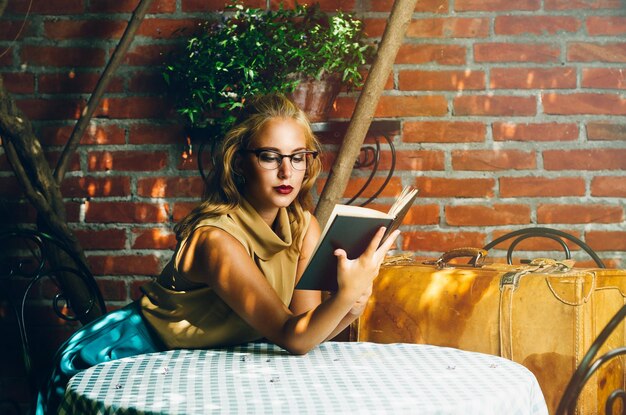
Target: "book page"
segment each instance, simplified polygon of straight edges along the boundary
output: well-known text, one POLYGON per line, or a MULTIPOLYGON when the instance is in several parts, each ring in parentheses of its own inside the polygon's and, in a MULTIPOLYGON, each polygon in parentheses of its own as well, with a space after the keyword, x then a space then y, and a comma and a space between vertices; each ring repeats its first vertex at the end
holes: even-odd
POLYGON ((418 189, 411 186, 406 186, 403 190, 389 210, 389 216, 396 217, 406 204, 411 202, 417 194, 418 189))
POLYGON ((388 213, 382 212, 374 209, 357 206, 345 205, 340 204, 336 204, 332 211, 330 216, 326 223, 326 225, 322 231, 322 235, 326 234, 327 231, 334 220, 335 216, 369 217, 376 218, 391 218, 392 216, 388 213))

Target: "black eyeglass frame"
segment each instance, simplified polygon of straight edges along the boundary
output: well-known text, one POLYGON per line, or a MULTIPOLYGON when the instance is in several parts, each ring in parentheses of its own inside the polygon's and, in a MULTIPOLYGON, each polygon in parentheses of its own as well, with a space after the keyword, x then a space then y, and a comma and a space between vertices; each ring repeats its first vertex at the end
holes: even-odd
POLYGON ((293 157, 303 155, 310 155, 314 159, 319 155, 318 151, 311 150, 307 150, 299 151, 289 155, 286 155, 270 149, 259 148, 257 149, 248 149, 238 150, 242 153, 250 153, 255 154, 259 166, 267 170, 275 170, 279 168, 282 164, 284 158, 289 158, 291 165, 295 170, 302 171, 307 169, 301 170, 297 169, 293 164, 293 157), (264 167, 260 164, 260 153, 268 152, 274 154, 279 158, 279 162, 277 167, 273 169, 268 169, 264 167))

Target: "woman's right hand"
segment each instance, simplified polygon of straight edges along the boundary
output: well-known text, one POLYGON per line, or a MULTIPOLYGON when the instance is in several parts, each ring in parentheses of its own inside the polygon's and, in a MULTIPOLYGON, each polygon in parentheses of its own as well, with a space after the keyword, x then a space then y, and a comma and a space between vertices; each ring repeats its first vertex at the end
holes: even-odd
POLYGON ((392 232, 382 245, 378 247, 385 233, 385 228, 381 227, 377 232, 362 255, 355 259, 348 259, 346 251, 342 249, 335 250, 334 254, 338 259, 337 271, 338 289, 339 294, 346 295, 355 300, 368 290, 376 276, 388 250, 392 247, 401 231, 397 230, 392 232))

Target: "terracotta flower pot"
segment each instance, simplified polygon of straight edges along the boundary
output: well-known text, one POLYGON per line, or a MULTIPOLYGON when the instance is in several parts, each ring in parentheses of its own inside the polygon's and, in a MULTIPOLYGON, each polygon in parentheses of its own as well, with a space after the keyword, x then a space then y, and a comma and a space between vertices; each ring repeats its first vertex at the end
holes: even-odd
POLYGON ((341 88, 341 84, 339 76, 336 75, 324 76, 319 80, 312 78, 302 78, 294 91, 287 96, 306 113, 311 122, 317 122, 326 121, 331 110, 334 102, 341 88))

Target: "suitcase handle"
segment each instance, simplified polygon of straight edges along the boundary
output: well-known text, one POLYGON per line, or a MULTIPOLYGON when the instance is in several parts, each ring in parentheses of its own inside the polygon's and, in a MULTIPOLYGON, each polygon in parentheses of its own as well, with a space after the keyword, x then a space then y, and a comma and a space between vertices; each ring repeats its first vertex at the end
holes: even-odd
POLYGON ((480 248, 468 247, 459 248, 453 249, 444 253, 434 264, 439 268, 443 268, 447 265, 449 261, 456 258, 467 257, 471 257, 469 264, 475 267, 479 267, 483 265, 484 260, 488 253, 486 250, 480 248))

